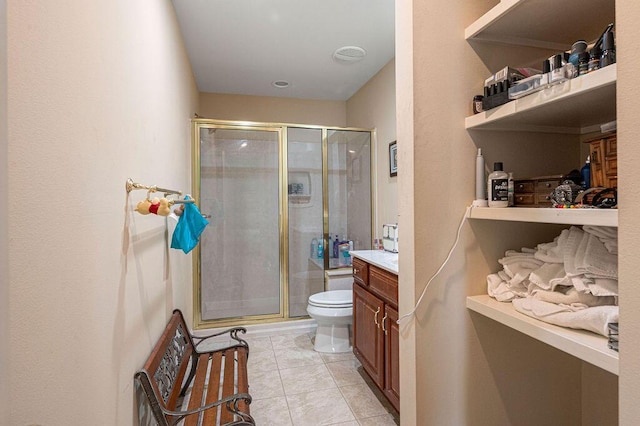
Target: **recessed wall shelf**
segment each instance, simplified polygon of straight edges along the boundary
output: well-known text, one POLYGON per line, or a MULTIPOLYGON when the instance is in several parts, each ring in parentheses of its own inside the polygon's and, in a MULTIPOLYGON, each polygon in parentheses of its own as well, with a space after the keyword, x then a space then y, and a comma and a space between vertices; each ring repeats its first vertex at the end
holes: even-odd
POLYGON ((614 64, 601 69, 523 97, 487 111, 465 118, 465 127, 469 130, 510 130, 578 134, 599 131, 599 125, 616 119, 616 88, 617 66, 614 64))
POLYGON ((469 219, 479 219, 509 221, 537 223, 565 224, 570 225, 588 225, 618 227, 618 209, 570 209, 548 208, 528 208, 524 207, 502 208, 476 207, 471 207, 469 219))
POLYGON ((487 295, 468 297, 466 304, 467 308, 540 341, 616 375, 619 375, 619 360, 618 353, 608 348, 608 341, 606 337, 586 331, 560 327, 529 317, 516 311, 511 303, 499 302, 487 295))
POLYGON ((486 42, 536 47, 560 51, 568 50, 575 41, 583 39, 589 42, 596 40, 607 25, 615 20, 614 11, 611 0, 563 0, 550 8, 545 2, 526 0, 501 0, 498 4, 465 29, 465 38, 469 41, 476 40, 486 42), (570 15, 570 24, 566 21, 570 15))

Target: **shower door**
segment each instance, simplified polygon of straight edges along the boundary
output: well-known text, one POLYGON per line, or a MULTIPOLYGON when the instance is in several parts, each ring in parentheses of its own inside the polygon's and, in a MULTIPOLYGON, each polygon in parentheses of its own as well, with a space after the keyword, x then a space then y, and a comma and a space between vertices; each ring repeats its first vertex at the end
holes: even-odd
POLYGON ((194 175, 194 180, 200 182, 199 195, 201 212, 207 216, 210 223, 202 234, 199 252, 200 259, 200 290, 196 297, 200 304, 202 322, 225 319, 283 318, 282 281, 282 259, 280 211, 282 178, 280 172, 281 164, 282 130, 278 128, 230 126, 215 124, 199 124, 193 128, 199 141, 199 151, 193 156, 196 163, 199 159, 199 168, 194 163, 194 169, 199 172, 199 177, 194 175))
POLYGON ((324 290, 324 260, 318 257, 318 243, 323 237, 323 131, 317 128, 287 128, 288 216, 288 274, 289 318, 307 316, 307 304, 309 296, 324 290))

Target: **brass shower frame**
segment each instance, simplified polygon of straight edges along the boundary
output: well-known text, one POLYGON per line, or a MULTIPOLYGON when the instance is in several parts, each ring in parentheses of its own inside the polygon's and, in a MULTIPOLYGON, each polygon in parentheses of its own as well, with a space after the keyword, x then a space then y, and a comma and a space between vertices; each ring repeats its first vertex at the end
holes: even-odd
MULTIPOLYGON (((193 329, 224 327, 231 325, 246 325, 307 319, 308 316, 289 318, 289 296, 288 257, 289 245, 288 194, 287 190, 288 184, 288 132, 288 128, 320 129, 322 133, 323 236, 325 247, 327 247, 329 237, 328 182, 328 131, 357 131, 370 133, 370 165, 371 237, 374 235, 375 218, 374 199, 375 192, 376 136, 375 129, 284 123, 221 120, 199 118, 192 118, 192 195, 196 203, 200 206, 200 130, 204 128, 211 129, 252 130, 273 131, 278 133, 279 171, 278 175, 279 187, 279 228, 280 248, 279 252, 280 288, 280 313, 274 314, 243 316, 212 320, 203 320, 201 306, 201 252, 199 243, 192 252, 193 286, 193 329)), ((323 256, 325 271, 329 268, 329 257, 323 256)))

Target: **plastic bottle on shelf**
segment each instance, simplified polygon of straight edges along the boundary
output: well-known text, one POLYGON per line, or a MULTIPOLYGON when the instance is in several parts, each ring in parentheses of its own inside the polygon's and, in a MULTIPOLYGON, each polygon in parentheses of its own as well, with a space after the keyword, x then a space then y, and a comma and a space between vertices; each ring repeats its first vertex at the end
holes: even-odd
POLYGON ((317 257, 318 259, 322 259, 324 250, 323 247, 323 238, 321 237, 318 241, 318 246, 317 257))
POLYGON ((494 171, 489 175, 488 180, 487 192, 488 196, 488 207, 508 207, 508 174, 503 171, 503 162, 494 162, 494 171))
POLYGON ((333 248, 332 246, 333 253, 333 257, 335 258, 339 258, 339 249, 340 241, 337 234, 336 233, 335 238, 333 241, 333 248))
POLYGON ((602 52, 600 62, 600 67, 603 68, 609 65, 616 63, 614 34, 611 30, 603 35, 602 48, 602 52))
POLYGON ((514 188, 513 173, 509 172, 508 175, 508 206, 511 207, 515 206, 515 197, 514 188))
POLYGON ((590 179, 590 156, 587 156, 586 162, 585 163, 580 172, 581 174, 581 185, 583 189, 584 190, 589 189, 591 184, 590 179))

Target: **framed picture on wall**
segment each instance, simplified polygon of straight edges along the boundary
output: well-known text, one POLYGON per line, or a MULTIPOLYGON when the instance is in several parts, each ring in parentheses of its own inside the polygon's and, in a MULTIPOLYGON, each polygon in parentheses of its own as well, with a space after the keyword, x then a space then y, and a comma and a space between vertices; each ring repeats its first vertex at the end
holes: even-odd
POLYGON ((390 176, 392 177, 397 176, 397 141, 394 141, 389 144, 389 158, 390 176))

